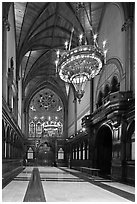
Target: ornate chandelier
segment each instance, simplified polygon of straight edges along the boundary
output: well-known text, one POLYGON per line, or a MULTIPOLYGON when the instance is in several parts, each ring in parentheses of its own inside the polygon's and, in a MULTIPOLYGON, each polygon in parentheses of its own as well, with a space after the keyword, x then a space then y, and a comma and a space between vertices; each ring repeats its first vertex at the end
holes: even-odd
MULTIPOLYGON (((81 99, 83 96, 85 91, 84 90, 86 84, 88 80, 95 77, 100 71, 102 67, 106 62, 106 55, 107 51, 105 47, 106 45, 106 41, 103 41, 103 45, 102 48, 99 47, 97 41, 97 34, 94 34, 93 31, 92 27, 89 29, 91 29, 92 35, 91 34, 92 39, 92 43, 88 46, 86 40, 83 45, 82 41, 83 43, 83 34, 80 34, 79 39, 79 46, 75 47, 76 48, 71 49, 71 44, 74 31, 74 28, 72 28, 69 44, 66 40, 65 45, 65 50, 57 50, 56 55, 57 53, 57 60, 55 61, 56 67, 56 72, 58 72, 61 79, 66 82, 73 85, 75 89, 76 93, 76 97, 78 98, 80 104, 81 99)), ((79 8, 83 8, 85 9, 84 3, 78 3, 78 10, 79 8)))

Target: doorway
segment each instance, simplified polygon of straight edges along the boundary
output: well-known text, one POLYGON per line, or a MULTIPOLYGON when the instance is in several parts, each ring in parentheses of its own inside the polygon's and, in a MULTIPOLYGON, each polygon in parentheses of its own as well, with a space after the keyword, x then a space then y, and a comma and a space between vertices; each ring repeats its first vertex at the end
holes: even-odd
POLYGON ((112 133, 111 128, 107 125, 103 125, 99 130, 97 134, 96 141, 96 154, 97 152, 96 158, 97 168, 101 169, 100 170, 100 173, 103 175, 110 175, 111 173, 111 169, 112 153, 112 133))
POLYGON ((43 143, 39 146, 39 148, 37 154, 37 164, 43 166, 53 166, 54 164, 54 153, 53 149, 49 143, 45 142, 43 143))

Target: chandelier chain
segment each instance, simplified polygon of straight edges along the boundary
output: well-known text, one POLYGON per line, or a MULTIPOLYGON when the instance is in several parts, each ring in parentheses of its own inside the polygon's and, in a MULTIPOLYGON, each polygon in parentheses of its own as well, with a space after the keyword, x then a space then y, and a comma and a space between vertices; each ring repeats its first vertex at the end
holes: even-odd
MULTIPOLYGON (((97 34, 94 34, 92 27, 92 22, 88 13, 86 6, 83 2, 81 2, 76 4, 76 10, 77 16, 80 11, 80 10, 84 12, 85 10, 86 15, 82 14, 81 15, 81 19, 83 16, 84 20, 84 24, 86 23, 85 18, 87 18, 90 26, 91 36, 91 44, 88 45, 87 43, 83 44, 83 37, 85 40, 86 33, 84 33, 84 37, 82 32, 79 36, 79 46, 76 47, 71 49, 72 38, 74 32, 74 28, 72 28, 71 33, 69 44, 65 41, 65 48, 67 49, 61 51, 57 51, 56 70, 58 70, 59 75, 62 80, 68 83, 73 85, 75 89, 76 95, 80 103, 80 101, 84 94, 84 89, 86 85, 87 81, 99 74, 100 71, 103 66, 106 62, 106 55, 107 51, 105 47, 106 45, 106 41, 103 42, 103 44, 102 48, 99 47, 97 41, 97 34)), ((84 27, 84 32, 86 32, 85 25, 84 27)))

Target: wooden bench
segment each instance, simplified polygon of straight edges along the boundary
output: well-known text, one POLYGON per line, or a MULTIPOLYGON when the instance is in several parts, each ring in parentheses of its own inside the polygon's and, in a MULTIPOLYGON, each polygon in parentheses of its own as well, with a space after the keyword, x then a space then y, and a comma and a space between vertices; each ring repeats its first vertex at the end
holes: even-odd
POLYGON ((93 176, 98 176, 98 171, 99 173, 100 169, 85 167, 80 167, 81 171, 92 175, 93 176))

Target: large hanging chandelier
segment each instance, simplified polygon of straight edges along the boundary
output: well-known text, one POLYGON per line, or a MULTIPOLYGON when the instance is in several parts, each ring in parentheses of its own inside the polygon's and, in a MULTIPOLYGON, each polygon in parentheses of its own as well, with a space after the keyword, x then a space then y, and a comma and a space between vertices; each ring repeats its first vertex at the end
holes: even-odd
MULTIPOLYGON (((84 90, 86 84, 88 80, 95 77, 100 71, 102 67, 106 62, 106 55, 107 51, 105 47, 106 47, 106 41, 103 41, 103 45, 102 48, 99 47, 97 41, 97 34, 94 34, 92 27, 90 23, 91 37, 94 38, 90 41, 92 42, 89 46, 86 41, 82 40, 87 38, 82 34, 79 35, 79 45, 71 50, 71 44, 74 31, 73 27, 71 31, 70 42, 66 41, 65 44, 65 50, 57 50, 57 60, 55 61, 56 67, 56 72, 58 72, 61 79, 66 82, 70 84, 73 84, 74 87, 76 92, 76 96, 80 102, 82 97, 83 97, 85 91, 84 90)), ((78 3, 77 11, 81 8, 85 10, 86 12, 86 9, 84 5, 84 3, 78 3)))

